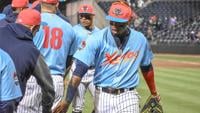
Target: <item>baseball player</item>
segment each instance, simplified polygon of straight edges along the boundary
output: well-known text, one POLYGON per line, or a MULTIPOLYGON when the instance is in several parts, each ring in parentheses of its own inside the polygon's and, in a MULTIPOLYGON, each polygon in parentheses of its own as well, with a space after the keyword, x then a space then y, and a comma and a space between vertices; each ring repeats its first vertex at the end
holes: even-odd
POLYGON ((14 23, 16 20, 17 16, 22 10, 27 8, 28 6, 28 0, 12 0, 12 3, 11 4, 6 6, 3 11, 2 13, 5 14, 5 18, 1 20, 0 21, 0 26, 4 26, 8 24, 9 23, 14 23))
MULTIPOLYGON (((75 34, 71 25, 55 14, 57 9, 58 0, 41 0, 41 18, 42 20, 40 28, 34 39, 33 38, 34 43, 44 57, 47 64, 50 70, 50 73, 52 77, 55 89, 56 94, 55 95, 55 100, 52 108, 57 105, 57 104, 61 99, 63 97, 64 87, 63 83, 63 79, 65 72, 66 66, 66 62, 71 59, 73 52, 74 54, 75 48, 73 51, 73 46, 75 38, 75 34)), ((33 88, 27 88, 27 90, 24 97, 20 103, 17 113, 41 113, 41 108, 40 110, 41 104, 41 99, 39 98, 36 99, 34 98, 41 95, 40 87, 36 84, 36 81, 34 77, 31 77, 28 81, 27 86, 28 86, 33 88), (27 104, 27 102, 31 102, 31 105, 27 104)))
POLYGON ((3 9, 2 13, 6 15, 7 16, 14 13, 18 12, 24 9, 25 8, 27 8, 29 3, 29 0, 12 0, 11 4, 8 5, 3 9))
MULTIPOLYGON (((32 3, 30 7, 35 9, 39 11, 41 11, 41 0, 33 0, 29 3, 32 3)), ((59 7, 59 4, 57 4, 57 7, 56 14, 61 18, 69 23, 69 21, 67 17, 63 15, 59 9, 58 5, 59 7)), ((62 2, 60 0, 58 1, 62 2)))
MULTIPOLYGON (((92 34, 100 30, 93 24, 95 15, 93 6, 92 6, 88 4, 84 4, 80 6, 79 9, 78 13, 79 19, 80 24, 75 25, 73 28, 77 37, 78 43, 81 45, 79 46, 84 46, 84 43, 86 39, 87 38, 92 34)), ((82 80, 78 88, 77 94, 76 95, 74 99, 72 107, 73 107, 73 113, 82 113, 82 112, 84 105, 84 97, 87 90, 87 88, 94 99, 95 86, 94 88, 93 82, 94 70, 95 72, 94 67, 95 66, 91 66, 90 68, 85 75, 82 80)), ((73 63, 72 70, 71 69, 72 73, 75 67, 75 63, 73 63)))
MULTIPOLYGON (((39 12, 35 10, 31 9, 24 9, 24 10, 20 12, 17 18, 16 23, 11 23, 7 25, 4 27, 0 27, 0 48, 8 54, 14 63, 16 69, 16 73, 19 79, 19 81, 22 93, 24 96, 27 81, 30 77, 32 75, 36 78, 37 82, 40 86, 42 90, 42 97, 37 96, 35 99, 42 98, 42 109, 43 113, 51 113, 51 108, 53 104, 55 93, 53 83, 53 81, 50 75, 49 70, 45 62, 43 57, 37 49, 36 49, 32 39, 36 32, 38 31, 41 20, 41 17, 39 12)), ((25 103, 28 105, 33 104, 30 102, 25 103)), ((33 88, 27 86, 29 90, 33 88)), ((33 93, 35 92, 30 92, 33 93)))
POLYGON ((16 108, 16 104, 22 95, 21 90, 19 84, 18 78, 16 74, 16 71, 14 63, 12 59, 9 55, 9 54, 5 52, 5 51, 0 48, 0 65, 1 63, 0 70, 0 109, 1 113, 13 113, 13 112, 16 108))
MULTIPOLYGON (((29 4, 29 0, 12 0, 12 3, 11 4, 6 6, 3 10, 2 13, 6 15, 7 16, 3 18, 6 18, 2 20, 0 19, 1 20, 0 23, 1 23, 0 26, 4 26, 8 24, 9 23, 14 23, 16 20, 17 16, 19 13, 20 12, 24 9, 29 7, 32 8, 33 8, 41 12, 41 9, 40 0, 30 0, 30 2, 29 4)), ((70 21, 66 18, 68 17, 63 16, 59 9, 58 8, 56 14, 63 19, 68 22, 70 21)))
POLYGON ((148 42, 143 34, 128 27, 128 22, 131 18, 132 14, 132 10, 128 5, 123 2, 113 2, 109 10, 108 16, 105 18, 110 21, 110 26, 105 28, 100 31, 95 33, 90 37, 86 39, 85 45, 81 48, 73 55, 76 60, 76 67, 73 73, 72 79, 70 80, 67 91, 67 95, 65 99, 61 101, 57 107, 53 111, 53 113, 65 113, 68 109, 83 75, 87 72, 88 68, 95 62, 94 84, 96 88, 95 93, 95 113, 139 113, 139 95, 136 89, 139 83, 139 73, 138 68, 140 67, 143 75, 150 90, 151 94, 159 99, 154 80, 154 74, 153 67, 151 61, 153 57, 153 54, 149 46, 148 42))

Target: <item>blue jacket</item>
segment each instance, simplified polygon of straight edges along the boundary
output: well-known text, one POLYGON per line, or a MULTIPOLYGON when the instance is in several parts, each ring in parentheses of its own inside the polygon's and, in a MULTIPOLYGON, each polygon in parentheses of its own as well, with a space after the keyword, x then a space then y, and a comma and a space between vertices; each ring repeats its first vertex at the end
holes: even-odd
POLYGON ((13 10, 10 4, 8 5, 3 9, 2 13, 6 15, 7 17, 7 15, 11 15, 13 12, 13 10))
POLYGON ((0 27, 6 26, 8 23, 15 23, 17 16, 17 14, 13 14, 15 13, 8 15, 3 19, 0 20, 0 27))
POLYGON ((22 92, 24 95, 27 80, 28 80, 31 75, 33 75, 36 79, 38 83, 41 87, 42 88, 43 96, 42 104, 44 109, 43 109, 45 113, 49 113, 54 100, 55 93, 54 90, 53 82, 47 66, 42 56, 33 43, 32 38, 32 34, 29 29, 22 25, 20 24, 12 23, 0 28, 0 48, 9 54, 14 63, 22 92))

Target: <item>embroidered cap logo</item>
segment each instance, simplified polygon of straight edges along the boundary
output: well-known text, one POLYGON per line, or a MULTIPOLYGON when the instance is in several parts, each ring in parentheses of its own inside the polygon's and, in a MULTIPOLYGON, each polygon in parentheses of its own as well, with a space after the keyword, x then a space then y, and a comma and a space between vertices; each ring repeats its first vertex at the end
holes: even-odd
POLYGON ((84 12, 87 12, 88 8, 87 6, 84 6, 83 9, 84 12))
POLYGON ((117 16, 119 16, 123 14, 121 9, 117 8, 116 7, 113 11, 113 15, 114 14, 117 16))

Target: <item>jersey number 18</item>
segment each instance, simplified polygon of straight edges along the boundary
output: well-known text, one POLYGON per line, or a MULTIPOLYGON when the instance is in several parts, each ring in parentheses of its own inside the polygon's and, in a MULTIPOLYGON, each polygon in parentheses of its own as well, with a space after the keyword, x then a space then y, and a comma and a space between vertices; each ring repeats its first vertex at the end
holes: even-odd
POLYGON ((44 41, 43 46, 45 48, 49 48, 49 46, 54 49, 60 49, 60 48, 62 45, 62 41, 63 33, 62 29, 58 28, 54 28, 50 29, 48 26, 44 26, 43 28, 45 33, 45 36, 44 39, 45 37, 44 41))

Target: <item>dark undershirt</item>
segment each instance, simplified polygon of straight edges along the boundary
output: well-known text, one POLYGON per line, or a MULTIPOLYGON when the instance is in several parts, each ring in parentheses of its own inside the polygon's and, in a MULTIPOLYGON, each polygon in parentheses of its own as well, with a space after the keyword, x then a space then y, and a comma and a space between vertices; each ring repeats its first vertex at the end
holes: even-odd
POLYGON ((125 34, 120 36, 113 36, 118 48, 121 49, 123 49, 124 46, 127 41, 130 34, 130 31, 131 30, 127 29, 125 34))

